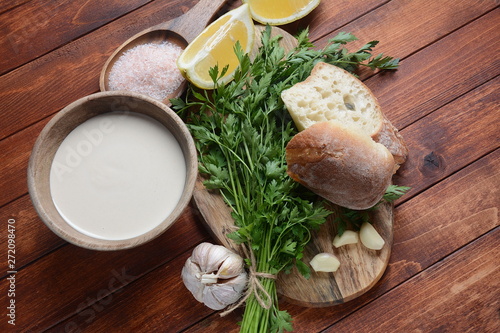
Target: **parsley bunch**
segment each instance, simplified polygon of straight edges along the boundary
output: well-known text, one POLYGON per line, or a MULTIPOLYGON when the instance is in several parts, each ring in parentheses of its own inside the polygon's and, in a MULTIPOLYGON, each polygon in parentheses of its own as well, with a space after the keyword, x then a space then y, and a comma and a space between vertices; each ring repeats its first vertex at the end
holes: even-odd
MULTIPOLYGON (((271 30, 268 26, 262 37, 262 46, 253 60, 237 44, 235 48, 240 64, 233 81, 226 85, 219 85, 217 80, 227 72, 227 67, 220 70, 217 66, 209 71, 216 87, 212 92, 198 90, 190 85, 185 100, 180 99, 172 100, 173 108, 184 117, 195 140, 199 156, 199 171, 209 177, 204 186, 210 189, 218 189, 226 202, 232 209, 232 215, 238 230, 228 236, 239 243, 244 243, 253 251, 256 261, 256 271, 276 275, 283 271, 289 271, 294 264, 304 276, 309 277, 310 268, 301 261, 304 248, 310 240, 310 231, 323 223, 330 212, 315 200, 315 196, 290 178, 286 173, 285 146, 297 131, 280 97, 282 91, 307 78, 315 64, 320 61, 334 64, 352 72, 361 64, 373 68, 392 69, 397 67, 398 60, 380 55, 371 59, 371 50, 378 42, 370 42, 354 53, 349 53, 343 46, 356 38, 348 33, 339 33, 323 50, 315 50, 309 40, 307 29, 298 36, 298 46, 288 54, 279 44, 280 37, 271 37, 271 30), (194 109, 198 112, 188 112, 194 109)), ((291 318, 287 311, 279 311, 275 280, 268 278, 259 278, 264 288, 271 296, 271 307, 267 309, 261 306, 253 294, 248 298, 241 326, 241 332, 280 332, 292 330, 291 318)))

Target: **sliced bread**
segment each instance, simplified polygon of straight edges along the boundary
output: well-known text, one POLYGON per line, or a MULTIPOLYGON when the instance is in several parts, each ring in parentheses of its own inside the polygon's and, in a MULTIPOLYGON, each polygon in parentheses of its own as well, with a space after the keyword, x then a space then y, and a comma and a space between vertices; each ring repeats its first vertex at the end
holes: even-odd
POLYGON ((320 122, 312 125, 297 134, 291 139, 286 148, 287 171, 290 177, 324 198, 333 203, 348 208, 359 210, 370 208, 379 202, 390 184, 396 166, 392 155, 386 147, 376 142, 367 135, 335 122, 320 122))
POLYGON ((377 100, 365 84, 348 72, 336 66, 320 62, 313 69, 310 76, 305 80, 282 92, 281 96, 298 129, 303 130, 319 122, 327 121, 340 123, 345 126, 351 127, 368 135, 374 140, 384 145, 392 154, 396 163, 401 164, 406 160, 408 149, 402 137, 398 131, 384 115, 377 100))

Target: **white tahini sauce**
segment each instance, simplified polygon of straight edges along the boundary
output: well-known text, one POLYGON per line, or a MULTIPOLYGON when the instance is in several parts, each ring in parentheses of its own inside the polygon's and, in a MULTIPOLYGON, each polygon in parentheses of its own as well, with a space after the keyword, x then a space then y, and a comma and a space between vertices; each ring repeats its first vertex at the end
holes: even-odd
POLYGON ((173 210, 180 199, 186 181, 186 168, 184 156, 180 147, 174 136, 159 122, 149 117, 135 113, 111 112, 94 117, 81 124, 67 136, 58 149, 51 167, 50 188, 54 203, 59 212, 70 225, 79 231, 95 238, 110 240, 124 240, 143 234, 160 224, 173 210))

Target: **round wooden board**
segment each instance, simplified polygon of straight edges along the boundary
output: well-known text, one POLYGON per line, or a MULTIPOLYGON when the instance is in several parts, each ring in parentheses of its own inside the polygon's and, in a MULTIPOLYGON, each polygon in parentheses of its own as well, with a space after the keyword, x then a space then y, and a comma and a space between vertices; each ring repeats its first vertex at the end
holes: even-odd
MULTIPOLYGON (((341 262, 340 268, 334 273, 317 273, 312 270, 311 278, 306 279, 294 269, 290 274, 279 274, 277 282, 278 293, 291 303, 309 307, 323 307, 343 303, 353 299, 363 294, 376 284, 383 274, 388 264, 393 241, 393 208, 391 204, 384 204, 373 214, 373 223, 375 227, 385 241, 385 247, 379 251, 369 250, 359 243, 354 245, 348 245, 337 249, 333 247, 332 242, 336 232, 333 222, 335 213, 329 219, 319 230, 313 233, 311 242, 305 249, 303 262, 308 263, 317 254, 323 252, 333 253, 341 262)), ((239 247, 232 241, 226 237, 227 233, 234 229, 234 222, 231 216, 231 210, 224 202, 221 196, 215 192, 209 191, 203 186, 203 180, 199 176, 193 195, 194 201, 203 217, 215 241, 239 253, 239 247)), ((291 50, 296 44, 296 39, 284 30, 273 27, 273 35, 279 34, 283 36, 281 43, 285 49, 291 50)), ((254 51, 260 46, 260 34, 264 27, 256 26, 257 43, 254 47, 254 51)))
POLYGON ((347 245, 336 249, 331 242, 337 233, 333 221, 335 217, 335 213, 330 216, 326 223, 322 225, 320 229, 312 234, 312 239, 304 251, 304 262, 308 263, 316 254, 325 252, 334 254, 339 260, 341 264, 338 270, 333 273, 316 272, 312 270, 311 277, 307 280, 294 268, 290 274, 279 274, 277 284, 278 292, 291 303, 309 307, 323 307, 343 303, 353 299, 363 294, 374 286, 382 276, 388 264, 393 241, 393 208, 391 204, 384 204, 377 209, 373 216, 373 223, 375 227, 385 241, 384 247, 379 251, 367 249, 359 241, 357 244, 347 245))

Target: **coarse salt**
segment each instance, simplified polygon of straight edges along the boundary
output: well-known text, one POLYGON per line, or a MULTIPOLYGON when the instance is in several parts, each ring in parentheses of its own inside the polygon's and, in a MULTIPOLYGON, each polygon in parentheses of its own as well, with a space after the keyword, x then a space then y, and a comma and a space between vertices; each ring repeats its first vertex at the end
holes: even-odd
POLYGON ((161 43, 149 43, 138 45, 130 49, 123 53, 113 66, 109 74, 109 90, 124 90, 136 92, 144 94, 161 101, 176 90, 185 80, 177 67, 176 62, 182 51, 182 48, 175 44, 166 41, 161 43))

